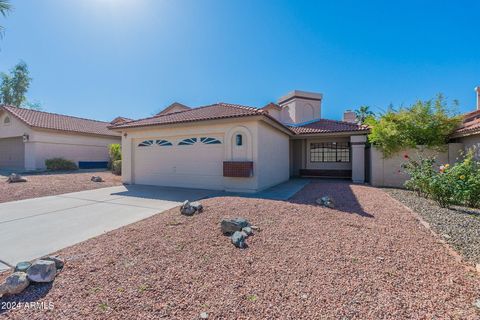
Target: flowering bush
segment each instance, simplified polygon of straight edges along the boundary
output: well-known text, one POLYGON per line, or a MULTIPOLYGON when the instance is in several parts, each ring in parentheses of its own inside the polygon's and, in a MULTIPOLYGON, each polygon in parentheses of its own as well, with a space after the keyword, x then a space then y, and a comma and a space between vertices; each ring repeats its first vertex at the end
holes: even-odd
POLYGON ((474 160, 474 151, 470 150, 463 161, 452 167, 450 173, 455 190, 455 199, 459 202, 471 207, 480 207, 480 163, 474 160))
POLYGON ((472 149, 465 157, 463 161, 459 162, 452 166, 448 164, 438 166, 434 157, 426 158, 419 156, 419 160, 413 160, 406 156, 407 162, 401 166, 410 175, 410 179, 405 183, 405 187, 416 192, 420 195, 431 199, 435 201, 442 207, 447 207, 453 204, 461 204, 473 207, 480 207, 480 163, 474 160, 474 153, 472 149))

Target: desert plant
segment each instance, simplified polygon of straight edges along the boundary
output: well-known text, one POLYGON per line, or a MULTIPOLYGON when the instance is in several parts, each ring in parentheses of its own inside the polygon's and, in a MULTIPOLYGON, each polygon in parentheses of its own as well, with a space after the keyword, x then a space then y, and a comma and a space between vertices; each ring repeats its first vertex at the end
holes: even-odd
POLYGON ((121 175, 122 169, 122 160, 115 160, 112 164, 112 172, 116 175, 121 175))
POLYGON ((72 161, 61 158, 51 158, 53 159, 49 159, 45 160, 45 164, 48 170, 55 171, 65 170, 69 171, 70 170, 74 170, 78 169, 78 166, 72 161))
POLYGON ((110 144, 109 146, 108 144, 109 160, 108 167, 113 170, 113 162, 119 160, 121 160, 121 145, 119 144, 110 144))

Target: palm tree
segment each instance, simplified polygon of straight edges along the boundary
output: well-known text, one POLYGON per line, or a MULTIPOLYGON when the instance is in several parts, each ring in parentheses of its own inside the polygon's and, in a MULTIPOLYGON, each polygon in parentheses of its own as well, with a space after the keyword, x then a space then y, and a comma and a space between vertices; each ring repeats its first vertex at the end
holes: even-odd
MULTIPOLYGON (((12 8, 9 2, 9 0, 0 0, 0 16, 1 14, 4 18, 11 9, 12 8)), ((0 24, 0 37, 3 33, 3 28, 0 24)))
POLYGON ((375 115, 374 112, 373 112, 369 110, 370 108, 369 106, 363 105, 364 106, 360 106, 356 111, 355 109, 355 114, 358 122, 362 124, 364 123, 367 117, 373 116, 375 115))

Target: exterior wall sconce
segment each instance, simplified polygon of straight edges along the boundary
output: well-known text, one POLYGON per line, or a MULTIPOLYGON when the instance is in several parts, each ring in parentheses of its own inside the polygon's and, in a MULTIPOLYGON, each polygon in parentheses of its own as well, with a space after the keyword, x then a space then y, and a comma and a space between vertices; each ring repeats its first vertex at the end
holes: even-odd
POLYGON ((125 133, 122 135, 126 138, 128 135, 129 134, 125 133))
POLYGON ((23 142, 25 143, 29 141, 29 135, 25 133, 22 137, 23 137, 23 142))

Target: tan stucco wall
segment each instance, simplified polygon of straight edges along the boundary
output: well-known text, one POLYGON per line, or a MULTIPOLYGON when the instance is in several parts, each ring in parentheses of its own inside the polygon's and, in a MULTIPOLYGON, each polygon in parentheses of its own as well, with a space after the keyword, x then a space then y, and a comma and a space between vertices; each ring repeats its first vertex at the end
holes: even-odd
POLYGON ((30 133, 29 140, 26 144, 26 169, 45 169, 45 160, 56 157, 60 157, 73 161, 78 164, 79 161, 108 161, 108 144, 120 143, 120 138, 112 137, 96 136, 77 134, 63 133, 56 131, 46 131, 34 130, 30 133))
POLYGON ((378 149, 373 146, 371 148, 371 173, 370 182, 373 186, 402 187, 407 179, 408 181, 408 176, 400 166, 407 161, 404 157, 405 154, 414 160, 418 160, 420 154, 422 157, 436 156, 437 162, 441 164, 451 163, 451 164, 458 160, 459 156, 459 152, 464 145, 456 143, 451 143, 446 146, 444 151, 437 151, 419 147, 418 149, 410 149, 399 152, 387 158, 384 158, 383 153, 378 149))
POLYGON ((9 115, 6 111, 0 111, 0 138, 19 137, 25 134, 30 134, 32 130, 30 128, 13 116, 9 115), (11 123, 7 124, 4 124, 5 117, 9 117, 11 123))
POLYGON ((275 129, 268 125, 260 121, 259 126, 259 133, 258 137, 259 141, 258 145, 259 151, 258 149, 259 158, 257 166, 257 172, 259 176, 258 189, 264 189, 288 180, 290 175, 290 162, 289 147, 290 141, 288 135, 275 129))
POLYGON ((475 158, 480 161, 480 132, 479 134, 463 137, 459 139, 464 145, 464 149, 466 153, 468 150, 473 148, 475 151, 475 158))

